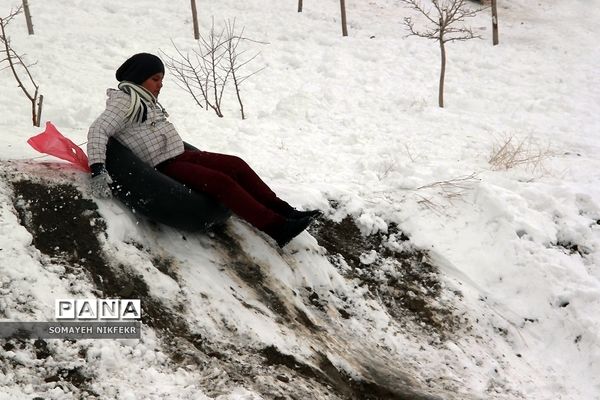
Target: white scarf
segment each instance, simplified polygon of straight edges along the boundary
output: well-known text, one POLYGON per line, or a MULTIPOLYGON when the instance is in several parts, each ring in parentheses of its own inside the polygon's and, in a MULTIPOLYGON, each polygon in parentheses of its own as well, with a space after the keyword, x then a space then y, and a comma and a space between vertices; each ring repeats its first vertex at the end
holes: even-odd
POLYGON ((146 103, 153 104, 159 104, 165 116, 169 116, 164 109, 157 101, 157 100, 153 94, 143 87, 128 81, 122 81, 118 86, 119 89, 130 95, 131 99, 129 107, 126 116, 130 122, 137 123, 142 123, 147 120, 148 111, 148 107, 146 103))

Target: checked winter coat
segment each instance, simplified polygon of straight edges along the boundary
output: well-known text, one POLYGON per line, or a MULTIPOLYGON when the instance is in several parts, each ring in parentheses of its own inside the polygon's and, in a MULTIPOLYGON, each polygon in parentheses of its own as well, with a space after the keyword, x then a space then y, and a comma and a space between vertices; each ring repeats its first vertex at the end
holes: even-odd
POLYGON ((109 138, 113 137, 127 147, 139 158, 153 167, 160 163, 183 153, 184 149, 183 142, 173 125, 168 121, 164 111, 157 103, 144 101, 147 107, 147 119, 141 123, 131 121, 127 116, 127 111, 130 105, 130 95, 120 90, 108 89, 107 96, 106 109, 93 123, 88 132, 87 151, 90 165, 97 163, 105 163, 106 153, 106 146, 109 138))

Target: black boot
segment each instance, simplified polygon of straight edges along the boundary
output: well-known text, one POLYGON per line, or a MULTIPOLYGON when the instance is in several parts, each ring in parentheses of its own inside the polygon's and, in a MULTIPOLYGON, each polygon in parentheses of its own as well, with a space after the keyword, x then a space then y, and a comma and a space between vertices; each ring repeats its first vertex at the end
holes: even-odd
POLYGON ((296 219, 286 219, 284 223, 274 229, 270 232, 267 232, 277 243, 282 248, 287 244, 295 237, 305 230, 309 226, 312 221, 312 219, 308 217, 296 219))

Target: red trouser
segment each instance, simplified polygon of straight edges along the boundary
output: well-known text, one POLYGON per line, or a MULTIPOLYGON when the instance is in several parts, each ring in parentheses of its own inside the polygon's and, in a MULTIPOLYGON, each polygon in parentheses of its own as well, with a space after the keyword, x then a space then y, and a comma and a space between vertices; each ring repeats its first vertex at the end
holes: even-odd
POLYGON ((292 209, 290 205, 277 197, 275 193, 264 183, 245 161, 238 157, 223 154, 191 150, 185 150, 182 154, 156 166, 159 171, 197 191, 207 193, 219 201, 240 217, 259 229, 265 231, 269 231, 284 222, 283 214, 292 209))

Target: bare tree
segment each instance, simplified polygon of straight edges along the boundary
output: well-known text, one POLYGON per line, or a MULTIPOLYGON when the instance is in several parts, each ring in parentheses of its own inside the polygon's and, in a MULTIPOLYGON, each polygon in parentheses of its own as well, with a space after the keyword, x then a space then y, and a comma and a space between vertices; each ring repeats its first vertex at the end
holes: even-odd
POLYGON ((163 53, 166 57, 166 66, 172 72, 182 88, 189 92, 200 107, 213 109, 217 116, 222 117, 221 104, 223 94, 230 72, 222 75, 219 66, 227 54, 221 42, 225 31, 215 32, 214 21, 207 37, 201 35, 198 44, 198 49, 184 54, 173 42, 173 45, 179 57, 176 58, 163 53), (204 106, 199 100, 204 99, 204 106))
POLYGON ((346 11, 345 0, 340 0, 341 18, 342 28, 342 32, 343 36, 348 36, 346 13, 346 11))
MULTIPOLYGON (((346 4, 345 0, 340 0, 340 13, 341 17, 342 33, 343 36, 348 36, 347 22, 346 11, 346 4)), ((303 10, 303 0, 298 0, 298 12, 302 12, 303 10)))
POLYGON ((258 53, 244 60, 241 58, 246 52, 245 50, 239 51, 238 48, 242 40, 250 40, 243 36, 244 29, 243 26, 239 33, 236 32, 235 19, 232 21, 227 21, 226 26, 225 44, 227 55, 227 62, 224 68, 230 70, 238 102, 240 106, 241 118, 245 119, 244 107, 241 97, 241 86, 244 81, 253 75, 265 68, 262 68, 244 76, 240 71, 241 69, 257 57, 258 53))
MULTIPOLYGON (((178 86, 190 93, 199 107, 204 108, 208 108, 209 99, 208 98, 208 77, 202 75, 196 55, 192 56, 189 52, 185 54, 172 42, 174 48, 179 57, 170 56, 167 53, 160 51, 165 59, 165 64, 169 70, 173 73, 177 81, 178 86), (200 96, 196 93, 200 90, 200 96), (204 100, 204 105, 201 101, 204 100)), ((214 111, 219 115, 217 110, 214 111)))
POLYGON ((496 0, 491 0, 492 18, 493 41, 493 45, 497 45, 499 44, 498 23, 497 4, 496 0))
POLYGON ((491 4, 492 23, 493 41, 494 46, 499 44, 498 23, 497 4, 497 0, 469 0, 475 2, 481 5, 486 4, 491 4))
POLYGON ((198 22, 197 13, 196 0, 191 0, 191 7, 192 17, 193 23, 194 37, 197 41, 199 38, 199 26, 198 22))
POLYGON ((232 80, 237 99, 240 106, 241 118, 245 119, 244 107, 241 96, 241 85, 247 79, 261 70, 248 74, 243 74, 240 70, 257 57, 258 54, 248 58, 244 58, 246 51, 239 51, 240 42, 251 40, 243 36, 244 28, 238 34, 235 21, 226 21, 225 28, 217 32, 213 23, 207 37, 201 35, 198 44, 198 49, 191 52, 184 52, 173 43, 177 56, 172 56, 162 52, 165 58, 165 64, 178 81, 178 85, 192 95, 194 100, 200 108, 212 109, 219 117, 223 117, 221 105, 226 86, 232 80))
POLYGON ((422 29, 417 29, 411 17, 405 17, 404 22, 410 32, 409 36, 415 36, 438 41, 440 47, 441 57, 441 64, 439 84, 438 99, 439 107, 444 107, 444 85, 446 66, 446 43, 457 41, 463 41, 481 37, 474 34, 470 27, 464 25, 465 18, 473 17, 483 8, 475 9, 470 9, 466 7, 465 0, 431 0, 431 7, 426 7, 418 0, 401 0, 411 8, 419 12, 426 20, 426 27, 422 29))
POLYGON ((39 89, 29 69, 33 64, 25 64, 23 56, 19 54, 12 48, 10 38, 7 36, 6 29, 11 20, 22 12, 22 8, 20 5, 16 10, 12 10, 7 17, 0 17, 0 44, 2 47, 0 53, 4 58, 0 59, 0 64, 5 62, 9 65, 3 69, 10 69, 18 85, 26 96, 31 101, 32 122, 34 126, 40 126, 41 115, 43 100, 43 96, 39 94, 39 89), (33 95, 31 87, 28 90, 21 77, 23 70, 30 82, 29 86, 33 86, 33 95))
POLYGON ((29 7, 28 0, 23 0, 22 3, 25 16, 29 35, 33 35, 34 33, 33 25, 30 11, 29 7))

